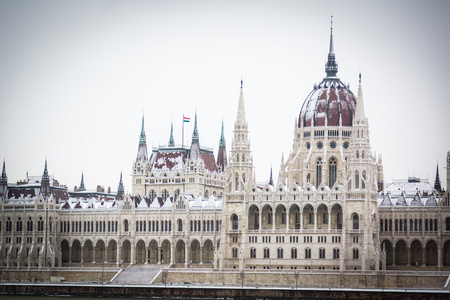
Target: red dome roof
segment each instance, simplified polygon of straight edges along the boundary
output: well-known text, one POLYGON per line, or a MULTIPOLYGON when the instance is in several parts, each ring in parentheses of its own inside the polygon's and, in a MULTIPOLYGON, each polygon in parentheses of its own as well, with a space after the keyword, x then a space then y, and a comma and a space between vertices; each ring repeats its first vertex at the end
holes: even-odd
POLYGON ((302 123, 304 127, 315 126, 339 126, 341 121, 341 126, 352 126, 352 122, 356 109, 356 97, 339 79, 335 78, 334 79, 326 78, 317 86, 315 86, 313 91, 308 95, 303 104, 300 113, 298 127, 301 127, 302 123))
POLYGON ((332 32, 331 28, 330 41, 330 47, 328 56, 328 60, 325 66, 327 76, 318 86, 314 86, 314 90, 308 95, 303 104, 299 116, 298 127, 323 126, 327 125, 330 126, 352 126, 352 122, 356 109, 356 97, 337 77, 338 65, 335 59, 332 32))

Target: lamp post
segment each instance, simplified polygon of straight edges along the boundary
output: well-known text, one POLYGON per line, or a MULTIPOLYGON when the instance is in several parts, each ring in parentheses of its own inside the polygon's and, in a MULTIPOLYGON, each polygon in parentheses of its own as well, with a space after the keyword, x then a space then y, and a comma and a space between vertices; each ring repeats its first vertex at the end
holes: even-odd
POLYGON ((294 276, 295 276, 296 284, 296 290, 298 285, 299 272, 295 271, 294 276))
POLYGON ((241 281, 241 288, 243 288, 244 280, 244 275, 245 277, 244 272, 245 271, 241 271, 240 273, 241 281))
POLYGON ((102 261, 102 285, 103 287, 104 279, 104 259, 102 259, 101 263, 102 261))

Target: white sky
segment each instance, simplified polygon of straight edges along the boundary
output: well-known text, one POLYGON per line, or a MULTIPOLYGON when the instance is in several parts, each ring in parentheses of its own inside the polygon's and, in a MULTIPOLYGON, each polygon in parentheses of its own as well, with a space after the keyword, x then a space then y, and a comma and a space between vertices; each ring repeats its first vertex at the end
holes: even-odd
MULTIPOLYGON (((122 170, 126 190, 131 192, 131 168, 137 152, 143 109, 145 113, 145 126, 148 148, 168 143, 171 121, 174 125, 175 143, 181 144, 181 119, 183 114, 193 118, 197 108, 200 145, 213 147, 216 156, 223 118, 228 152, 231 148, 233 126, 236 116, 241 76, 244 80, 244 93, 257 181, 268 181, 271 164, 276 181, 282 153, 287 157, 292 146, 294 123, 306 96, 325 75, 324 66, 328 54, 330 17, 333 13, 335 53, 339 66, 338 76, 357 94, 358 73, 362 72, 366 114, 369 119, 372 149, 383 156, 385 182, 414 175, 434 181, 437 161, 442 183, 445 187, 445 156, 450 147, 450 103, 448 94, 450 34, 450 1, 135 1, 0 1, 0 158, 5 159, 8 179, 12 183, 29 175, 42 175, 45 157, 48 161, 49 173, 70 188, 80 184, 82 170, 88 190, 100 185, 116 190, 122 170)), ((193 126, 192 122, 185 127, 185 141, 190 144, 193 126)))

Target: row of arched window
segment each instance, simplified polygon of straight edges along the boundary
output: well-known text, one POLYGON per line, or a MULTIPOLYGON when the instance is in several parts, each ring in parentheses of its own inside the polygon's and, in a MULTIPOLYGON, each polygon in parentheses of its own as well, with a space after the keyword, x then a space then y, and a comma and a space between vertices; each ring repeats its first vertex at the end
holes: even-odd
MULTIPOLYGON (((327 257, 325 248, 319 248, 317 258, 320 259, 326 259, 327 257)), ((290 257, 285 258, 295 259, 299 258, 298 255, 298 248, 291 248, 290 257)), ((304 259, 311 259, 312 257, 311 253, 311 248, 304 248, 304 259)), ((274 258, 270 256, 270 248, 263 248, 263 258, 267 259, 274 258)), ((284 248, 277 248, 277 259, 284 259, 284 248)), ((340 251, 338 248, 334 248, 333 251, 332 259, 340 259, 340 251)), ((254 248, 250 248, 250 258, 254 259, 257 258, 257 250, 254 248)), ((359 259, 359 249, 357 248, 352 249, 353 259, 359 259)), ((238 258, 238 248, 234 247, 232 250, 232 254, 233 258, 238 258)))
MULTIPOLYGON (((394 231, 399 232, 405 232, 409 230, 411 232, 419 232, 423 231, 430 232, 434 231, 435 233, 438 229, 438 219, 425 219, 425 222, 421 219, 409 219, 409 228, 407 219, 395 219, 393 224, 393 219, 380 219, 380 232, 390 232, 394 231)), ((446 219, 446 225, 448 222, 450 231, 450 218, 446 219)))
MULTIPOLYGON (((5 223, 5 232, 9 232, 13 231, 13 223, 10 217, 8 217, 5 223)), ((15 231, 18 232, 22 232, 23 228, 23 221, 21 217, 18 217, 15 226, 15 231)), ((32 232, 33 230, 33 221, 32 217, 29 217, 26 224, 26 231, 28 232, 32 232)), ((44 221, 42 217, 39 217, 38 221, 37 222, 37 231, 42 232, 44 229, 44 221)), ((51 233, 52 229, 52 219, 50 216, 49 221, 49 230, 51 233)), ((2 229, 2 223, 0 220, 0 232, 2 229)))
POLYGON ((90 233, 91 232, 118 232, 118 222, 116 221, 77 221, 61 221, 60 224, 60 232, 90 233))

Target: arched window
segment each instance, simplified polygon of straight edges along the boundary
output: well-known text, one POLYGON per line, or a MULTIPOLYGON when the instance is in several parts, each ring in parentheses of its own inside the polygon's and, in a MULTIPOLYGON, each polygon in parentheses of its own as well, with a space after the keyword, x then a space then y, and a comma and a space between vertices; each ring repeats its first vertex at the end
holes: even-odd
POLYGON ((310 248, 306 248, 305 251, 305 259, 310 259, 311 257, 311 250, 310 248))
POLYGON ((267 221, 268 219, 268 224, 272 224, 273 214, 272 208, 270 207, 269 206, 268 213, 268 217, 267 221))
POLYGON ((246 155, 242 154, 242 162, 246 161, 245 160, 245 156, 246 155))
POLYGON ((450 231, 450 217, 447 217, 446 220, 446 231, 450 231))
POLYGON ((353 216, 353 228, 354 230, 358 230, 359 228, 359 218, 358 214, 355 213, 353 216))
POLYGON ((296 248, 292 248, 291 251, 291 259, 297 259, 297 250, 296 248))
POLYGON ((329 187, 332 187, 336 181, 337 177, 337 163, 335 158, 333 156, 329 161, 329 187))
POLYGON ((277 258, 282 259, 284 255, 283 254, 283 249, 282 248, 278 248, 277 251, 277 258))
POLYGON ((335 248, 334 250, 333 248, 333 259, 339 259, 340 257, 339 249, 335 248))
POLYGON ((232 257, 234 258, 238 258, 238 249, 236 248, 232 248, 232 257))
POLYGON ((235 214, 233 214, 232 217, 232 229, 234 230, 238 230, 239 226, 238 228, 238 216, 235 214))
POLYGON ((355 248, 354 250, 353 248, 353 259, 359 259, 359 250, 355 248))
POLYGON ((16 231, 21 232, 22 230, 22 219, 19 217, 17 221, 16 227, 16 231))
POLYGON ((237 158, 236 161, 239 162, 239 154, 237 154, 237 158))
POLYGON ((311 178, 311 174, 309 172, 307 175, 306 181, 309 182, 310 182, 311 178))
POLYGON ((325 250, 324 248, 320 248, 319 251, 319 258, 321 259, 325 259, 325 250))
POLYGON ((355 189, 359 189, 359 172, 357 171, 355 171, 355 189))
POLYGON ((359 159, 359 151, 357 149, 356 154, 356 158, 359 159))
POLYGON ((322 162, 321 158, 318 158, 316 165, 316 186, 319 186, 322 181, 322 162))
POLYGON ((266 248, 264 250, 264 258, 270 258, 270 249, 266 248))
POLYGON ((169 192, 166 190, 165 189, 162 193, 162 197, 163 201, 166 201, 169 196, 169 192))
POLYGON ((246 181, 245 174, 242 174, 242 181, 241 190, 244 191, 244 186, 246 181))
POLYGON ((235 177, 235 191, 239 191, 239 176, 236 172, 235 177))
POLYGON ((380 231, 383 232, 384 230, 383 231, 384 227, 383 219, 380 219, 380 231))
POLYGON ((366 173, 364 170, 362 173, 361 188, 364 189, 365 189, 365 187, 366 173))
POLYGON ((310 209, 308 213, 308 223, 310 224, 314 224, 314 208, 310 207, 310 209))
POLYGON ((250 251, 250 258, 256 258, 256 249, 255 248, 251 248, 250 251))
POLYGON ((127 232, 129 231, 129 223, 127 219, 125 219, 124 222, 124 231, 127 232))
POLYGON ((281 217, 281 224, 286 224, 286 208, 284 207, 282 208, 281 217))
POLYGON ((177 222, 178 224, 178 230, 179 232, 183 231, 183 221, 180 219, 179 218, 177 222))

